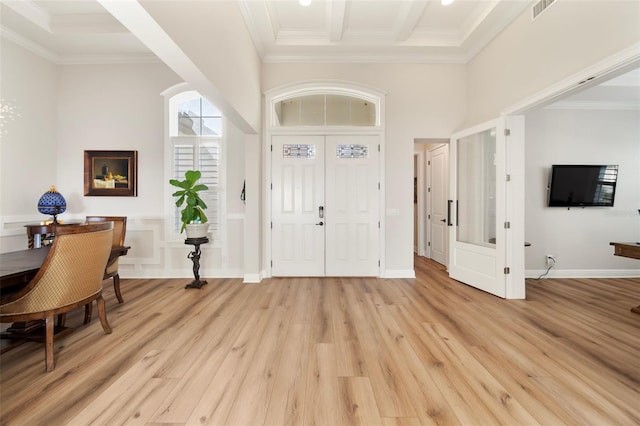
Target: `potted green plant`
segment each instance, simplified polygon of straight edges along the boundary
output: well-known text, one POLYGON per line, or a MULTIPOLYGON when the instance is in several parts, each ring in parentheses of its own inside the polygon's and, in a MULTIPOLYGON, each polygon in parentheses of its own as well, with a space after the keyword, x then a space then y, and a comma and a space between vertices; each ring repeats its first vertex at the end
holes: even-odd
POLYGON ((207 206, 198 193, 208 189, 207 185, 197 183, 201 176, 201 172, 197 170, 189 170, 185 172, 185 180, 170 179, 169 184, 181 188, 171 195, 177 198, 175 203, 176 207, 182 207, 181 214, 181 218, 182 226, 180 231, 182 234, 186 229, 187 238, 202 238, 206 237, 209 226, 208 219, 205 213, 207 206))

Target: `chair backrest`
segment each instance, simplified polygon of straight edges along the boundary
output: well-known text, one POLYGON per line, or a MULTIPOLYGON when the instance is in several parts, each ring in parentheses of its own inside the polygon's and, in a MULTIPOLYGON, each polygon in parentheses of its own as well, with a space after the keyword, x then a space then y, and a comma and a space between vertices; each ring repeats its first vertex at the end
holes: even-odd
POLYGON ((15 300, 3 306, 3 311, 12 311, 16 313, 27 313, 51 310, 77 303, 100 292, 102 288, 103 275, 111 250, 113 227, 111 223, 68 225, 56 228, 56 236, 49 252, 38 272, 34 278, 15 300))
POLYGON ((126 234, 126 230, 127 216, 86 216, 85 223, 106 222, 113 222, 113 246, 124 246, 124 243, 126 234))

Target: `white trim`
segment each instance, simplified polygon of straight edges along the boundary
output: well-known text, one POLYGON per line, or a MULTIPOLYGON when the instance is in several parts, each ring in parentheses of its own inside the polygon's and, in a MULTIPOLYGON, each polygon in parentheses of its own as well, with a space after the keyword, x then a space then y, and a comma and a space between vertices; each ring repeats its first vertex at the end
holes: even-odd
POLYGON ((395 278, 400 279, 416 279, 415 271, 411 269, 407 270, 384 270, 380 278, 391 279, 395 278))
POLYGON ((417 179, 417 202, 415 208, 417 209, 416 220, 414 224, 414 231, 417 235, 417 255, 424 257, 430 257, 430 248, 426 243, 429 239, 429 232, 428 227, 425 234, 425 227, 428 223, 425 219, 425 206, 429 204, 427 198, 425 182, 428 182, 428 177, 425 179, 426 164, 424 151, 416 152, 414 150, 414 165, 417 161, 417 170, 414 171, 417 179))
POLYGON ((542 109, 551 110, 605 110, 609 111, 613 110, 624 111, 629 111, 640 110, 640 103, 636 102, 622 102, 610 101, 606 102, 602 101, 559 101, 545 107, 542 109))
POLYGON ((243 284, 244 283, 260 283, 265 276, 265 272, 263 269, 260 273, 256 274, 244 274, 243 284))
MULTIPOLYGON (((636 269, 628 269, 582 270, 567 269, 565 270, 557 270, 553 269, 544 277, 540 280, 548 279, 565 278, 640 278, 640 270, 636 269)), ((545 273, 546 269, 542 270, 526 270, 525 275, 527 279, 536 279, 545 273)))

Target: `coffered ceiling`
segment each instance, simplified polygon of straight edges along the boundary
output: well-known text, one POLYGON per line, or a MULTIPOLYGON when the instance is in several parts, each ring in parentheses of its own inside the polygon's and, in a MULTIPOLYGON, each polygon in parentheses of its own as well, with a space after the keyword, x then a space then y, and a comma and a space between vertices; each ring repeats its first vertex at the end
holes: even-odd
POLYGON ((489 42, 526 8, 531 6, 532 2, 527 0, 459 0, 445 7, 440 0, 312 0, 308 6, 303 6, 296 0, 265 1, 239 0, 240 6, 255 44, 264 61, 335 61, 374 62, 398 61, 407 62, 465 62, 471 58, 489 42))
MULTIPOLYGON (((181 1, 186 7, 195 8, 207 1, 237 1, 257 50, 264 62, 301 61, 412 62, 465 62, 471 58, 523 11, 532 4, 532 0, 458 0, 444 7, 439 0, 312 0, 308 6, 303 6, 296 0, 157 0, 162 1, 181 1)), ((2 34, 59 63, 112 62, 142 60, 154 56, 95 0, 2 0, 0 8, 2 34)))

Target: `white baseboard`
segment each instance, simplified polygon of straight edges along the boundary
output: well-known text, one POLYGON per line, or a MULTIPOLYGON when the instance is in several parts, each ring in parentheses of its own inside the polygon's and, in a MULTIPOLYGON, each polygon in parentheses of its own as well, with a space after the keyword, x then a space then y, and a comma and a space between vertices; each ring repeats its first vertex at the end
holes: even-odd
POLYGON ((383 271, 383 276, 382 274, 381 278, 415 278, 415 271, 412 269, 408 270, 387 270, 383 271))
POLYGON ((265 276, 265 272, 264 270, 259 273, 255 274, 244 274, 244 278, 243 283, 260 283, 265 276))
MULTIPOLYGON (((565 270, 561 269, 555 270, 553 269, 547 274, 543 278, 640 278, 640 269, 605 270, 565 270)), ((546 269, 542 270, 525 270, 525 278, 532 278, 536 279, 545 273, 546 269)))

